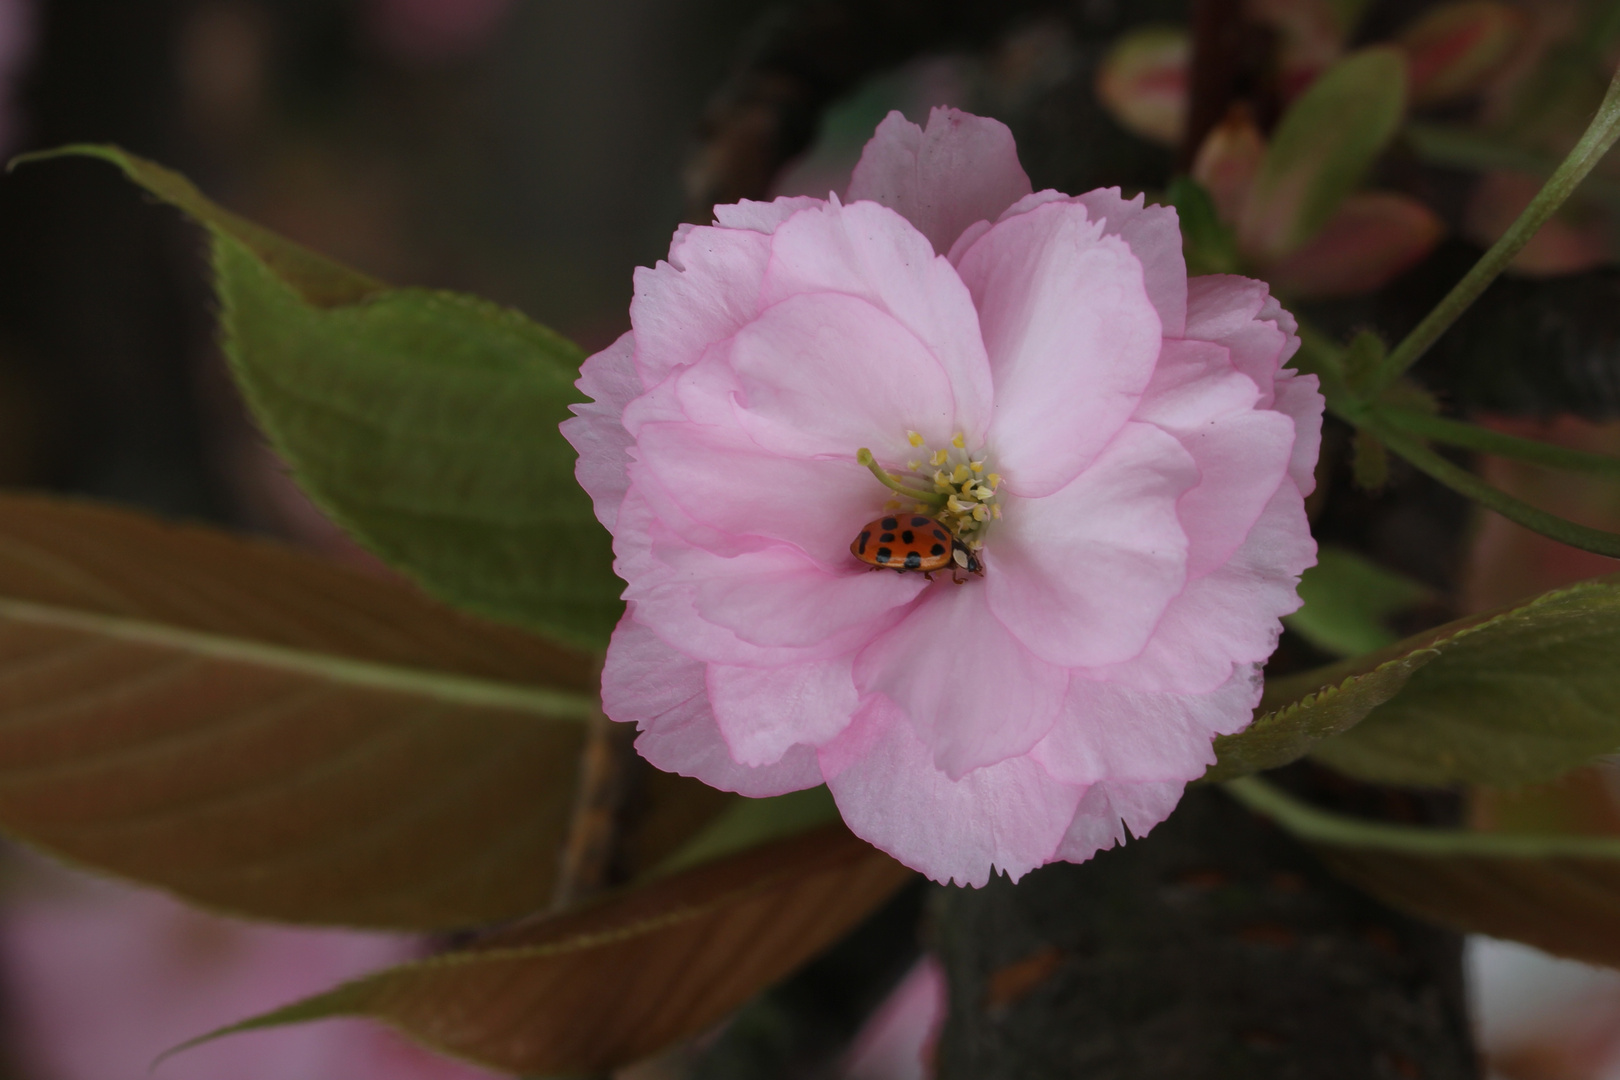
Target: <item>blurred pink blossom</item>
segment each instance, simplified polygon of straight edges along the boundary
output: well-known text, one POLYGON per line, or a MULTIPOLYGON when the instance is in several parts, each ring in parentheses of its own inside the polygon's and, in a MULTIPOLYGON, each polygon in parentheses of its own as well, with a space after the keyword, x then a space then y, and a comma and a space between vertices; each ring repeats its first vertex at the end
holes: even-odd
POLYGON ((404 62, 428 64, 458 60, 475 52, 487 44, 512 5, 510 0, 368 0, 367 8, 369 27, 374 38, 389 54, 404 62))
POLYGON ((50 889, 26 889, 7 904, 0 929, 8 1027, 16 1053, 29 1076, 55 1080, 488 1080, 491 1074, 433 1055, 386 1028, 366 1021, 340 1020, 235 1035, 181 1053, 150 1070, 154 1059, 181 1042, 375 969, 414 958, 421 950, 421 940, 408 936, 253 924, 203 913, 164 896, 46 868, 50 889))
POLYGON ((934 1075, 934 1052, 947 1010, 947 986, 943 967, 935 956, 926 953, 866 1022, 853 1043, 842 1075, 844 1080, 930 1080, 934 1075))
POLYGON ((17 84, 23 74, 35 44, 35 10, 32 0, 0 0, 0 150, 9 152, 16 147, 22 136, 22 122, 14 101, 17 84))
POLYGON ((1296 576, 1316 558, 1303 507, 1317 454, 1323 404, 1314 379, 1281 368, 1297 346, 1294 321, 1258 282, 1226 275, 1187 279, 1176 212, 1103 189, 1076 198, 1031 190, 1007 128, 995 121, 938 108, 924 130, 892 112, 866 147, 844 202, 800 197, 716 207, 717 225, 678 230, 667 262, 636 274, 630 333, 586 362, 579 385, 591 399, 563 429, 580 454, 577 473, 611 531, 629 606, 606 656, 602 695, 608 716, 641 725, 638 750, 655 765, 756 797, 827 783, 847 824, 861 837, 938 880, 982 885, 995 867, 1016 878, 1051 860, 1079 861, 1161 822, 1214 757, 1210 740, 1248 725, 1282 615, 1297 609, 1296 576), (887 483, 951 500, 932 512, 983 560, 983 577, 871 572, 849 550, 866 522, 915 513, 856 458, 869 447, 887 483))

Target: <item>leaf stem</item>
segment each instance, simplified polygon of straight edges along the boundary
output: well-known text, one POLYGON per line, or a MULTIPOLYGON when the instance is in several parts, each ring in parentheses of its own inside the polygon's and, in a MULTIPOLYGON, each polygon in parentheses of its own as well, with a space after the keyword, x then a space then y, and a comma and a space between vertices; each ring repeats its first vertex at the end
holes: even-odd
MULTIPOLYGON (((1508 170, 1545 178, 1551 176, 1561 163, 1555 158, 1516 146, 1497 137, 1453 125, 1428 123, 1407 123, 1402 132, 1405 142, 1420 159, 1436 165, 1471 170, 1508 170)), ((1620 184, 1600 176, 1590 176, 1585 181, 1585 192, 1607 203, 1620 205, 1620 184)))
POLYGON ((1223 782, 1224 791, 1248 808, 1270 818, 1304 841, 1343 847, 1380 849, 1418 855, 1468 855, 1509 858, 1535 858, 1562 856, 1620 859, 1620 837, 1550 834, 1481 833, 1468 830, 1421 827, 1360 819, 1314 807, 1253 776, 1223 782))
POLYGON ((1388 424, 1379 413, 1369 412, 1362 417, 1362 427, 1383 441, 1387 447, 1433 478, 1518 524, 1568 545, 1612 558, 1620 558, 1620 535, 1580 525, 1558 516, 1538 509, 1506 493, 1433 451, 1420 441, 1388 424))
POLYGON ((1376 410, 1380 419, 1419 436, 1438 442, 1537 465, 1620 480, 1620 457, 1577 450, 1510 435, 1472 424, 1413 410, 1383 407, 1376 410))
POLYGON ((905 486, 894 476, 888 472, 877 462, 868 448, 861 448, 857 455, 857 461, 870 470, 875 477, 886 487, 900 494, 924 504, 937 507, 945 505, 948 495, 937 492, 925 492, 905 486))
POLYGON ((1620 136, 1620 74, 1612 82, 1587 131, 1515 222, 1425 318, 1390 353, 1379 371, 1374 390, 1385 388, 1415 363, 1485 290, 1571 194, 1620 136))

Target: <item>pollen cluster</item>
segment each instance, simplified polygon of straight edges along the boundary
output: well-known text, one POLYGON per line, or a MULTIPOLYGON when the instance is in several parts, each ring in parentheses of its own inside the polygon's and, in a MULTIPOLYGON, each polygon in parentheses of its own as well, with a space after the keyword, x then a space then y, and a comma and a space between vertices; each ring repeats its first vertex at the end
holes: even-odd
MULTIPOLYGON (((995 501, 1001 478, 997 473, 987 472, 984 455, 975 456, 966 451, 964 434, 958 432, 948 447, 932 450, 919 432, 907 431, 909 444, 920 452, 920 456, 906 462, 907 469, 922 482, 919 487, 930 486, 941 502, 915 505, 938 518, 964 544, 976 551, 982 547, 984 533, 989 523, 1002 515, 995 501)), ((896 509, 909 509, 902 500, 890 500, 896 509)))

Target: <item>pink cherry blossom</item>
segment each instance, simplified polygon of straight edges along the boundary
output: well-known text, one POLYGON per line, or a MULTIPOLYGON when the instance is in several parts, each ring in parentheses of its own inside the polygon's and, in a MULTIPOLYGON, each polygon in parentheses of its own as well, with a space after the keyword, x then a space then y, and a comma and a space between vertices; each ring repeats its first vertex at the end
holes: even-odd
POLYGON ((1228 275, 1187 279, 1175 211, 1103 189, 1078 197, 1032 191, 1007 128, 992 120, 936 108, 925 130, 891 113, 866 148, 844 200, 796 197, 715 207, 715 225, 679 229, 666 262, 636 272, 631 331, 586 362, 578 385, 591 399, 563 429, 579 453, 577 475, 613 536, 628 609, 609 647, 602 683, 606 714, 641 727, 637 750, 653 764, 750 797, 827 784, 851 830, 933 879, 981 885, 996 868, 1016 878, 1051 860, 1079 861, 1161 822, 1213 758, 1211 738, 1248 724, 1282 615, 1297 609, 1296 578, 1316 558, 1303 507, 1317 455, 1322 404, 1314 379, 1281 368, 1297 345, 1294 322, 1259 282, 1228 275), (918 510, 945 521, 982 563, 982 574, 873 571, 849 549, 865 522, 918 510))

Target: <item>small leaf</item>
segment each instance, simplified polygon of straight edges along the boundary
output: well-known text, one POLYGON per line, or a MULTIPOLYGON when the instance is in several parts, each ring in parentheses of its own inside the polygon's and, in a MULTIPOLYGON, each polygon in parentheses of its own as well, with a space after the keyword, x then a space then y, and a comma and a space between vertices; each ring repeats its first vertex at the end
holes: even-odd
POLYGON ((1389 473, 1388 452, 1383 442, 1368 430, 1358 430, 1352 438, 1352 473, 1356 486, 1362 490, 1375 493, 1382 490, 1388 482, 1389 473))
POLYGON ((1319 233, 1301 247, 1265 270, 1265 278, 1279 291, 1295 297, 1325 298, 1374 292, 1421 262, 1445 234, 1445 225, 1431 209, 1411 197, 1393 192, 1360 192, 1349 195, 1319 233))
POLYGON ((110 161, 153 194, 171 202, 210 229, 227 355, 255 416, 302 486, 329 515, 387 561, 451 604, 586 647, 602 648, 622 610, 620 581, 612 574, 610 540, 573 475, 574 453, 557 429, 580 397, 573 384, 582 355, 576 346, 517 313, 474 298, 419 289, 387 289, 213 205, 178 175, 111 147, 76 147, 54 153, 82 153, 110 161))
POLYGON ((1592 963, 1620 966, 1620 837, 1496 834, 1410 827, 1353 818, 1309 806, 1260 781, 1250 778, 1228 784, 1228 791, 1251 808, 1269 816, 1305 842, 1337 873, 1387 902, 1426 919, 1462 930, 1523 942, 1552 953, 1592 963))
MULTIPOLYGON (((454 928, 524 915, 546 905, 572 800, 584 719, 596 706, 595 661, 510 629, 464 617, 428 600, 411 587, 362 575, 280 547, 119 510, 41 498, 0 496, 0 829, 69 860, 164 888, 208 907, 279 920, 417 929, 454 928)), ((646 857, 660 858, 683 838, 671 837, 646 857)))
POLYGON ((1432 589, 1382 567, 1348 549, 1324 547, 1319 551, 1318 564, 1304 573, 1298 590, 1305 607, 1284 620, 1287 626, 1324 651, 1343 656, 1354 656, 1388 646, 1397 640, 1385 622, 1388 617, 1432 598, 1432 589))
POLYGON ((1112 117, 1125 129, 1150 141, 1174 147, 1180 140, 1187 109, 1187 86, 1191 47, 1185 28, 1169 26, 1147 26, 1130 31, 1115 41, 1099 66, 1096 83, 1097 98, 1112 117))
POLYGON ((1489 79, 1511 54, 1526 28, 1524 15, 1509 5, 1495 0, 1458 0, 1431 9, 1403 30, 1396 42, 1408 56, 1412 103, 1419 105, 1437 104, 1461 98, 1485 88, 1489 79))
POLYGON ((362 1016, 385 1020, 430 1047, 504 1071, 527 1074, 595 1074, 633 1063, 712 1026, 741 1004, 837 940, 911 878, 911 872, 835 824, 628 889, 584 910, 539 920, 486 937, 470 948, 383 971, 208 1036, 340 1016, 362 1016))
POLYGON ((1403 689, 1354 728, 1317 746, 1312 755, 1329 766, 1358 778, 1396 784, 1447 785, 1459 782, 1512 786, 1545 780, 1620 749, 1620 672, 1614 660, 1620 653, 1620 578, 1610 576, 1545 594, 1521 606, 1436 631, 1430 646, 1442 655, 1411 677, 1403 689))
POLYGON ((1249 108, 1244 103, 1236 103, 1206 137, 1199 148, 1192 167, 1192 177, 1206 189, 1222 222, 1236 223, 1247 201, 1249 192, 1266 152, 1265 140, 1249 108))
POLYGON ((1220 220, 1210 194, 1198 181, 1186 176, 1177 176, 1172 182, 1167 192, 1168 201, 1176 208, 1183 236, 1184 253, 1189 273, 1196 274, 1230 273, 1240 269, 1232 232, 1220 220))
POLYGON ((1291 106, 1276 129, 1250 193, 1237 233, 1244 252, 1264 263, 1275 262, 1298 248, 1320 232, 1396 133, 1406 105, 1406 64, 1403 55, 1389 46, 1359 50, 1331 67, 1291 106))

